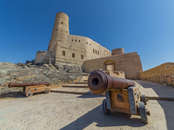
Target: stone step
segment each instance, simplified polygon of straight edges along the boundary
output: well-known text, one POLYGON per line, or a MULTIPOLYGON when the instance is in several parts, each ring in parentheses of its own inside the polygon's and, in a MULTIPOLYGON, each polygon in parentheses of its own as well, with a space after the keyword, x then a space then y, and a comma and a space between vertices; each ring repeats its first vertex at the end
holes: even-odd
POLYGON ((87 82, 82 81, 84 82, 75 82, 72 84, 87 84, 89 82, 85 81, 87 82))
POLYGON ((63 84, 62 87, 66 87, 75 88, 88 88, 88 84, 63 84))
POLYGON ((86 94, 90 93, 88 89, 80 88, 68 88, 64 87, 61 87, 57 88, 53 88, 52 87, 51 92, 59 93, 72 94, 86 94))

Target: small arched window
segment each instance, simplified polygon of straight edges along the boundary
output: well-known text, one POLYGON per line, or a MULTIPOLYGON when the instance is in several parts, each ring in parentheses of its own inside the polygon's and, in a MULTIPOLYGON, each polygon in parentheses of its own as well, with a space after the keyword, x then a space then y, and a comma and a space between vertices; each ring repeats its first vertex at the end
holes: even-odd
POLYGON ((75 58, 75 53, 72 53, 72 58, 75 58))
POLYGON ((84 57, 85 56, 81 55, 81 59, 84 59, 84 57))
POLYGON ((65 56, 65 51, 62 51, 62 55, 65 56))

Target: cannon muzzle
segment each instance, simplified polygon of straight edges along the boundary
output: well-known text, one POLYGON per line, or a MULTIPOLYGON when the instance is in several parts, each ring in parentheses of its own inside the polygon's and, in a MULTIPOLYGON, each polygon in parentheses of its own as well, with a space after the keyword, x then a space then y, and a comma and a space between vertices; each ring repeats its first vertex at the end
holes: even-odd
POLYGON ((108 89, 125 89, 129 87, 130 86, 134 86, 135 84, 134 82, 126 79, 122 79, 114 77, 112 77, 108 75, 102 71, 98 70, 91 72, 88 79, 88 85, 92 93, 96 94, 100 94, 104 92, 108 89))

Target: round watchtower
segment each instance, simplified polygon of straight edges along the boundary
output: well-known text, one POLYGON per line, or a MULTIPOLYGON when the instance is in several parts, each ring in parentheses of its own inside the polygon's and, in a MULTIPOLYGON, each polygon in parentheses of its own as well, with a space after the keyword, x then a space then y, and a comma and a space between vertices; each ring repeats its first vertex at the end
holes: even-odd
POLYGON ((63 42, 67 41, 67 38, 69 34, 69 18, 67 14, 62 12, 60 12, 56 14, 56 17, 54 27, 52 33, 52 35, 50 43, 48 50, 50 51, 54 49, 56 45, 56 42, 63 42))
POLYGON ((69 35, 69 19, 68 15, 62 12, 60 12, 56 14, 55 28, 57 32, 56 37, 56 38, 60 39, 59 38, 61 39, 65 37, 62 35, 69 35))

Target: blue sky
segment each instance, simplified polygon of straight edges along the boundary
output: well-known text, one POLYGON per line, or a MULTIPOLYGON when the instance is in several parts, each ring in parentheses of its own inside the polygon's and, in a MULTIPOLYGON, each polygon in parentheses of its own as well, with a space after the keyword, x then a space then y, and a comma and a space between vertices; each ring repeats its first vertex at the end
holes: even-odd
POLYGON ((60 11, 66 12, 70 18, 70 33, 73 34, 87 36, 98 42, 109 49, 120 48, 125 48, 125 52, 132 52, 137 51, 141 58, 144 70, 148 69, 165 62, 174 62, 174 13, 174 0, 1 0, 0 3, 0 62, 12 62, 16 63, 34 59, 37 50, 46 50, 48 46, 53 26, 56 13, 60 11))

